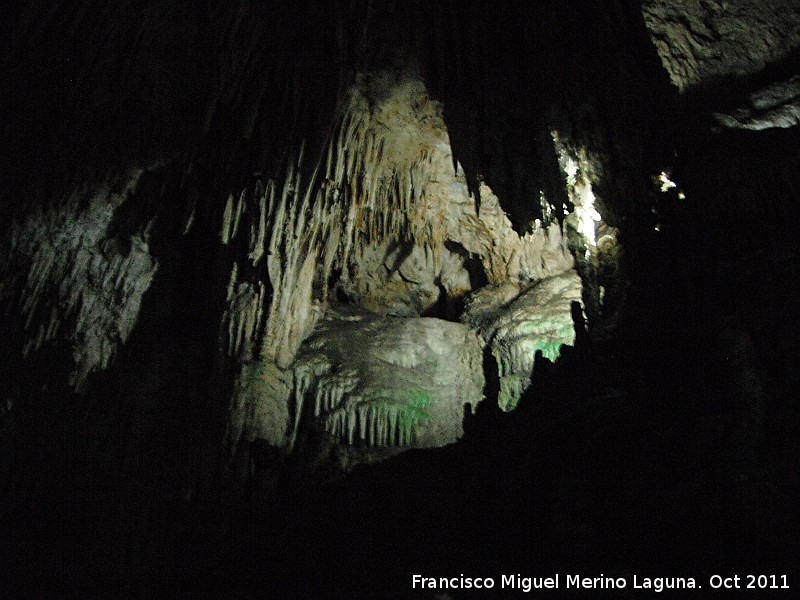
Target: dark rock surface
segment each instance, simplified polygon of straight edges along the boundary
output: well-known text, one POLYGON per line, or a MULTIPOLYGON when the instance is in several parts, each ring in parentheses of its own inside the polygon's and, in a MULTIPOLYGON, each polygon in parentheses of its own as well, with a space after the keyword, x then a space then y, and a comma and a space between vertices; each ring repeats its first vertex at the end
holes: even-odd
MULTIPOLYGON (((798 373, 800 138, 796 117, 798 5, 781 1, 554 0, 532 3, 378 2, 86 2, 29 2, 11 10, 1 57, 12 79, 0 98, 5 149, 0 166, 0 553, 0 572, 12 597, 435 597, 410 593, 411 573, 436 576, 568 573, 704 576, 713 573, 793 574, 797 567, 800 417, 796 396, 798 373), (501 384, 496 357, 483 356, 484 400, 449 424, 464 437, 448 446, 387 453, 378 465, 316 427, 308 427, 290 448, 286 427, 271 429, 263 423, 298 423, 292 366, 296 353, 330 304, 392 299, 390 274, 405 295, 399 304, 456 320, 467 300, 449 291, 513 290, 489 307, 498 317, 526 286, 574 268, 582 284, 582 301, 571 305, 576 337, 555 363, 535 356, 531 384, 513 413, 496 406, 501 384), (371 279, 357 270, 386 267, 351 248, 416 249, 417 259, 371 279), (379 130, 429 136, 385 161, 379 130), (382 109, 409 80, 415 91, 393 124, 382 109), (447 199, 453 228, 412 211, 447 199), (577 208, 590 194, 602 221, 576 223, 577 208), (433 248, 446 248, 452 274, 434 257, 433 248), (455 168, 437 176, 447 151, 455 168), (359 296, 352 281, 374 281, 359 296)), ((378 320, 396 319, 388 301, 378 320)))

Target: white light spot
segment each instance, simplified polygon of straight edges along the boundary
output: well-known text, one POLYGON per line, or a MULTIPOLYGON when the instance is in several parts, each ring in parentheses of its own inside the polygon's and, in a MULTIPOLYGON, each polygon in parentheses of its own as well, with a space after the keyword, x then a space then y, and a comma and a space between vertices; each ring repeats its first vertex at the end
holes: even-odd
MULTIPOLYGON (((602 222, 602 217, 595 207, 596 198, 593 192, 589 174, 593 171, 584 150, 571 148, 562 142, 558 133, 554 131, 551 133, 559 159, 559 163, 565 175, 566 185, 566 190, 573 208, 572 226, 582 235, 587 246, 586 257, 590 255, 589 249, 596 246, 596 223, 602 222)), ((563 207, 565 217, 570 215, 565 203, 563 207)))
POLYGON ((663 193, 667 192, 669 189, 677 187, 676 183, 669 179, 667 173, 662 171, 656 179, 660 184, 660 191, 663 193))

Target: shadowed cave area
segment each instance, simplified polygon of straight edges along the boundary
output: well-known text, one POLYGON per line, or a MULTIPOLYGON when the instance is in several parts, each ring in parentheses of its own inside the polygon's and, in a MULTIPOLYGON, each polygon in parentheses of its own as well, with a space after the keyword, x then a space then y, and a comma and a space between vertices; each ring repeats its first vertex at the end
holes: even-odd
POLYGON ((34 0, 10 8, 1 53, 11 81, 1 96, 5 145, 0 174, 0 572, 12 598, 489 598, 525 595, 521 587, 501 586, 502 576, 556 577, 562 593, 638 595, 633 579, 660 578, 665 587, 713 587, 713 576, 775 575, 777 586, 797 587, 800 421, 798 413, 798 240, 792 229, 800 214, 800 4, 783 0, 548 0, 525 3, 394 2, 90 1, 46 3, 34 0), (414 576, 492 580, 495 589, 412 585, 414 576), (625 581, 625 590, 567 586, 568 574, 625 581))

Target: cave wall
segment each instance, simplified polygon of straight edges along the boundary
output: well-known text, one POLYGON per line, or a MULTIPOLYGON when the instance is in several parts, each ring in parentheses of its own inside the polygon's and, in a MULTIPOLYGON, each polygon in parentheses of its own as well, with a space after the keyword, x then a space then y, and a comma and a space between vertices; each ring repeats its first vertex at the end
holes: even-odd
POLYGON ((748 78, 759 74, 772 64, 794 58, 800 41, 800 15, 796 3, 749 0, 735 2, 694 0, 686 2, 647 0, 641 4, 646 24, 673 84, 683 92, 695 86, 709 87, 722 81, 748 78))
MULTIPOLYGON (((200 246, 214 273, 201 287, 212 301, 203 306, 200 321, 220 319, 218 342, 224 355, 208 394, 224 395, 236 363, 263 356, 285 370, 316 320, 316 303, 326 300, 332 271, 347 273, 350 252, 362 230, 336 230, 346 209, 374 244, 413 243, 415 247, 435 239, 434 262, 454 244, 480 263, 490 283, 535 279, 562 271, 571 263, 560 228, 552 228, 573 205, 551 139, 556 128, 574 153, 586 152, 583 177, 597 186, 639 186, 640 176, 612 176, 603 132, 613 100, 582 97, 592 89, 591 81, 619 71, 625 79, 616 99, 624 98, 644 75, 611 68, 622 55, 615 49, 595 73, 600 54, 587 45, 578 55, 582 74, 568 77, 547 66, 564 46, 545 25, 558 9, 549 3, 521 23, 478 8, 462 15, 467 28, 486 20, 487 37, 481 38, 431 27, 450 7, 437 5, 428 9, 390 4, 367 10, 312 7, 312 16, 299 7, 274 11, 247 5, 165 6, 111 2, 100 6, 26 7, 8 46, 10 56, 29 55, 29 61, 13 61, 16 85, 10 108, 20 115, 10 132, 17 146, 17 176, 8 192, 5 244, 4 299, 8 315, 21 313, 8 354, 9 371, 45 346, 74 345, 69 384, 80 392, 91 374, 107 369, 129 338, 148 286, 160 266, 159 247, 189 274, 197 254, 176 246, 200 246), (411 99, 434 106, 438 87, 451 125, 446 129, 439 108, 416 114, 442 139, 430 139, 426 157, 402 149, 383 166, 376 141, 392 108, 381 108, 401 81, 428 80, 434 99, 411 99), (429 203, 448 196, 475 197, 474 218, 506 227, 504 209, 528 246, 515 250, 516 233, 497 233, 488 241, 456 233, 465 227, 450 215, 446 234, 429 214, 417 226, 408 211, 377 215, 369 206, 399 203, 400 208, 427 193, 429 203), (520 71, 505 59, 528 43, 526 26, 537 32, 534 67, 520 71), (449 154, 456 176, 449 189, 425 189, 426 170, 444 169, 449 154), (51 223, 70 223, 75 215, 89 222, 93 237, 59 233, 51 223), (522 188, 508 189, 505 175, 495 177, 494 164, 514 164, 509 182, 527 181, 522 188), (582 140, 568 128, 583 118, 582 136, 594 136, 598 143, 584 151, 582 140), (530 94, 531 107, 507 93, 514 83, 530 94), (216 252, 208 232, 218 227, 223 248, 216 252), (508 125, 501 116, 507 111, 519 113, 522 120, 508 125), (457 60, 442 63, 444 41, 457 60), (466 65, 462 61, 486 54, 486 64, 466 65), (481 126, 481 135, 462 135, 461 128, 481 126), (394 21, 408 23, 408 35, 399 36, 394 21), (53 229, 56 239, 45 244, 43 231, 53 229), (472 79, 463 75, 468 70, 491 75, 472 79), (506 144, 484 143, 486 137, 511 140, 506 144), (488 186, 495 182, 504 192, 497 198, 488 186), (61 234, 75 249, 63 253, 61 234), (445 148, 445 136, 455 141, 455 152, 445 148), (523 164, 533 176, 516 176, 523 164), (536 265, 542 250, 553 256, 536 265), (489 148, 479 158, 473 146, 489 148), (513 160, 501 153, 515 147, 513 160), (57 37, 49 31, 66 23, 57 37), (585 111, 603 113, 594 121, 585 111), (345 191, 353 194, 347 209, 345 191)), ((636 19, 615 5, 612 17, 586 6, 597 19, 572 23, 569 36, 613 48, 610 17, 635 29, 636 19)), ((389 301, 372 299, 363 278, 342 277, 342 286, 375 308, 389 301)), ((613 222, 614 205, 632 194, 610 190, 600 198, 613 222)), ((599 291, 589 286, 585 301, 599 327, 599 291)))
MULTIPOLYGON (((294 469, 295 476, 265 486, 290 489, 325 478, 312 466, 331 453, 330 440, 300 436, 308 451, 284 457, 296 440, 305 393, 294 358, 313 357, 323 336, 307 339, 339 303, 373 310, 383 319, 430 317, 461 320, 479 334, 463 357, 470 390, 443 403, 447 427, 437 443, 460 438, 463 403, 480 404, 484 392, 509 408, 529 389, 537 351, 555 360, 562 345, 576 343, 569 303, 582 303, 598 370, 633 396, 663 398, 644 388, 682 372, 707 401, 698 415, 684 398, 674 409, 692 424, 697 454, 722 453, 714 472, 739 491, 735 514, 754 522, 760 513, 747 509, 757 489, 782 499, 769 468, 788 473, 798 452, 790 443, 796 337, 784 332, 792 315, 796 249, 792 235, 798 188, 795 104, 797 8, 768 2, 540 2, 524 8, 451 3, 154 3, 113 0, 50 6, 32 1, 22 8, 2 54, 14 79, 3 125, 11 150, 3 156, 0 252, 1 355, 0 468, 4 502, 30 580, 47 587, 68 575, 77 589, 92 579, 144 581, 179 565, 183 540, 222 540, 234 529, 250 484, 249 442, 265 438, 294 469), (474 378, 479 347, 497 380, 493 393, 474 378), (69 557, 70 538, 104 558, 69 557), (708 378, 682 357, 698 353, 708 358, 708 378), (662 193, 656 176, 664 170, 679 184, 662 193), (762 452, 776 460, 771 468, 753 457, 762 452), (601 221, 583 226, 595 206, 601 221)), ((356 421, 322 420, 338 436, 356 421)), ((374 460, 365 456, 337 454, 340 464, 374 460)), ((457 338, 464 324, 438 324, 457 338)))

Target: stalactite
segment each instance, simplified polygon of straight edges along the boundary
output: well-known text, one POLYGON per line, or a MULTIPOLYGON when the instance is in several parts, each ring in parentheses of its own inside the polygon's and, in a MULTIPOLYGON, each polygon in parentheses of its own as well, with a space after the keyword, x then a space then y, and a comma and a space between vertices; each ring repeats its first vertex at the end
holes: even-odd
MULTIPOLYGON (((297 410, 310 401, 315 418, 322 419, 330 433, 343 441, 372 445, 403 445, 414 443, 414 430, 422 417, 403 400, 365 396, 357 390, 358 376, 340 379, 317 366, 310 371, 293 363, 304 339, 310 334, 325 309, 332 272, 338 268, 343 282, 366 304, 384 308, 393 306, 396 290, 385 281, 365 278, 365 270, 381 264, 390 244, 411 244, 411 259, 420 263, 393 266, 410 285, 430 279, 431 289, 424 292, 431 306, 437 302, 443 286, 450 294, 470 291, 469 276, 445 244, 452 240, 481 262, 491 285, 525 284, 570 271, 574 263, 561 228, 556 222, 518 236, 491 190, 483 184, 481 211, 478 215, 462 168, 449 176, 451 153, 440 106, 429 99, 422 83, 413 79, 397 82, 359 83, 344 97, 326 147, 314 156, 302 141, 288 155, 283 176, 229 195, 222 217, 221 243, 230 243, 243 226, 248 233, 247 248, 239 260, 257 266, 265 254, 271 296, 266 298, 264 282, 241 281, 235 264, 221 331, 221 346, 226 353, 240 360, 255 358, 295 371, 294 404, 297 410), (369 85, 379 85, 380 102, 371 98, 369 85)), ((530 381, 518 374, 533 361, 529 339, 515 334, 493 348, 504 371, 503 385, 511 407, 530 381)), ((553 347, 570 341, 568 332, 541 332, 542 340, 552 333, 553 347)), ((541 347, 551 358, 550 346, 541 347)))
POLYGON ((257 266, 263 256, 265 249, 266 224, 267 214, 267 203, 266 190, 260 188, 257 193, 258 208, 250 229, 250 250, 248 256, 253 266, 257 266))
POLYGON ((234 202, 233 194, 230 194, 227 199, 222 219, 222 224, 220 232, 220 236, 223 244, 228 244, 231 239, 231 226, 233 220, 234 202))
MULTIPOLYGON (((14 228, 8 255, 3 263, 11 268, 15 263, 14 256, 29 256, 29 263, 23 285, 1 285, 3 291, 21 287, 19 295, 0 295, 0 303, 6 304, 6 311, 14 311, 21 316, 25 336, 18 344, 22 356, 29 356, 56 339, 65 338, 72 344, 74 368, 70 376, 70 385, 81 390, 90 374, 109 365, 116 354, 118 347, 127 340, 134 326, 144 293, 149 287, 158 265, 149 252, 148 242, 152 225, 126 239, 130 246, 127 252, 106 236, 116 210, 135 195, 138 184, 147 170, 135 169, 114 181, 99 184, 88 199, 77 189, 66 195, 62 201, 45 210, 30 213, 14 228)), ((0 268, 0 280, 8 283, 21 275, 0 268)))
POLYGON ((465 321, 481 333, 498 365, 498 376, 500 381, 499 406, 505 410, 514 409, 522 395, 529 386, 536 356, 540 352, 544 358, 554 361, 560 356, 561 348, 565 345, 573 345, 576 337, 571 310, 573 301, 582 303, 582 283, 576 272, 571 271, 540 281, 518 296, 516 290, 510 293, 517 298, 506 304, 502 289, 486 289, 482 294, 495 296, 484 305, 478 293, 465 313, 465 321), (507 304, 502 312, 497 312, 496 306, 507 304))
POLYGON ((256 352, 254 344, 260 331, 263 317, 265 297, 265 290, 262 281, 255 284, 247 282, 238 282, 238 266, 235 262, 228 285, 227 300, 228 307, 223 316, 220 336, 223 350, 230 356, 242 359, 252 358, 256 352))

